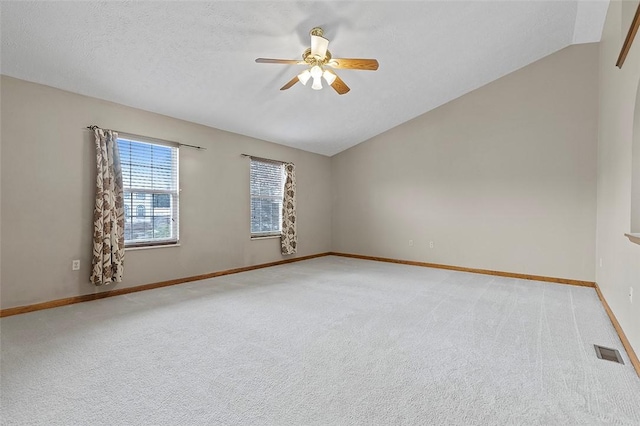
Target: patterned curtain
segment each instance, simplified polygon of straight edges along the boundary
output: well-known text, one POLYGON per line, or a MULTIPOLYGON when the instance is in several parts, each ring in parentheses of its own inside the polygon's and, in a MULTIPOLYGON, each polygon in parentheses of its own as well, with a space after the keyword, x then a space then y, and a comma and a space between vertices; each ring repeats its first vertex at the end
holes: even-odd
POLYGON ((284 165, 285 168, 286 178, 284 189, 283 204, 281 244, 281 253, 284 255, 296 254, 297 250, 296 215, 296 191, 295 166, 291 162, 284 165))
POLYGON ((94 214, 93 253, 93 267, 90 281, 97 286, 113 282, 121 282, 123 275, 124 243, 124 216, 122 175, 117 143, 117 133, 93 126, 95 138, 97 159, 96 194, 94 214))

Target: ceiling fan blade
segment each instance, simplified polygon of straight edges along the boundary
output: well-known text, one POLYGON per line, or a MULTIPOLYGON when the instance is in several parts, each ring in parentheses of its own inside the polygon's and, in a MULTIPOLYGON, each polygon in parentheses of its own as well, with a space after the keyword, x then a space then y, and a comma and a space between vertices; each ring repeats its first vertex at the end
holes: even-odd
POLYGON ((315 35, 311 35, 311 55, 316 57, 320 60, 325 58, 329 43, 329 40, 323 37, 315 35))
POLYGON ((335 58, 330 60, 327 64, 332 67, 338 69, 348 69, 365 70, 369 70, 373 71, 378 69, 379 65, 377 59, 368 59, 346 58, 335 58))
POLYGON ((254 61, 257 63, 262 63, 283 64, 306 64, 304 61, 296 60, 276 59, 264 58, 258 58, 254 61))
POLYGON ((339 76, 336 75, 336 77, 331 86, 337 93, 341 95, 345 94, 350 91, 350 89, 339 76))
POLYGON ((295 76, 295 77, 283 86, 280 90, 286 90, 288 89, 297 83, 299 80, 298 76, 295 76))

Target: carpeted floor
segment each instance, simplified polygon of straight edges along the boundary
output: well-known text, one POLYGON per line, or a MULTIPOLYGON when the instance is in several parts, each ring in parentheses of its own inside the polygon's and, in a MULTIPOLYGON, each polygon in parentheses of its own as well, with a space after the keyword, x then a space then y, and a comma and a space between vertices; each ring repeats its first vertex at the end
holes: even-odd
POLYGON ((593 289, 335 257, 323 258, 0 319, 1 323, 1 424, 78 425, 421 425, 429 424, 498 425, 640 424, 640 383, 593 289), (620 349, 626 365, 596 359, 593 343, 620 349))

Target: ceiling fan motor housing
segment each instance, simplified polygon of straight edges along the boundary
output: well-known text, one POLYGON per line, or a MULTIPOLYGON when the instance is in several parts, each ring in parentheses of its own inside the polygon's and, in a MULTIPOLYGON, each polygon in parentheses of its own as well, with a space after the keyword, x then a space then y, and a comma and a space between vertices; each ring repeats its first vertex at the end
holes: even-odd
POLYGON ((305 62, 310 65, 321 65, 321 66, 325 64, 330 60, 332 56, 330 51, 328 50, 326 51, 324 59, 320 60, 318 60, 315 56, 311 54, 311 48, 308 48, 303 52, 302 57, 305 62))

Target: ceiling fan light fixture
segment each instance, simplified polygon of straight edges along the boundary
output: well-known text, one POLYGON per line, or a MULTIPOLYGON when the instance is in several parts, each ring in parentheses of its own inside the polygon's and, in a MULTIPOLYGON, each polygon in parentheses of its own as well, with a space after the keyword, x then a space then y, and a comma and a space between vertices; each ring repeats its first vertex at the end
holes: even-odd
POLYGON ((305 70, 297 76, 299 81, 304 85, 306 85, 306 84, 311 77, 311 74, 309 70, 305 70))
POLYGON ((323 73, 323 77, 327 83, 328 85, 332 85, 335 80, 337 76, 332 72, 328 70, 325 70, 323 73))

